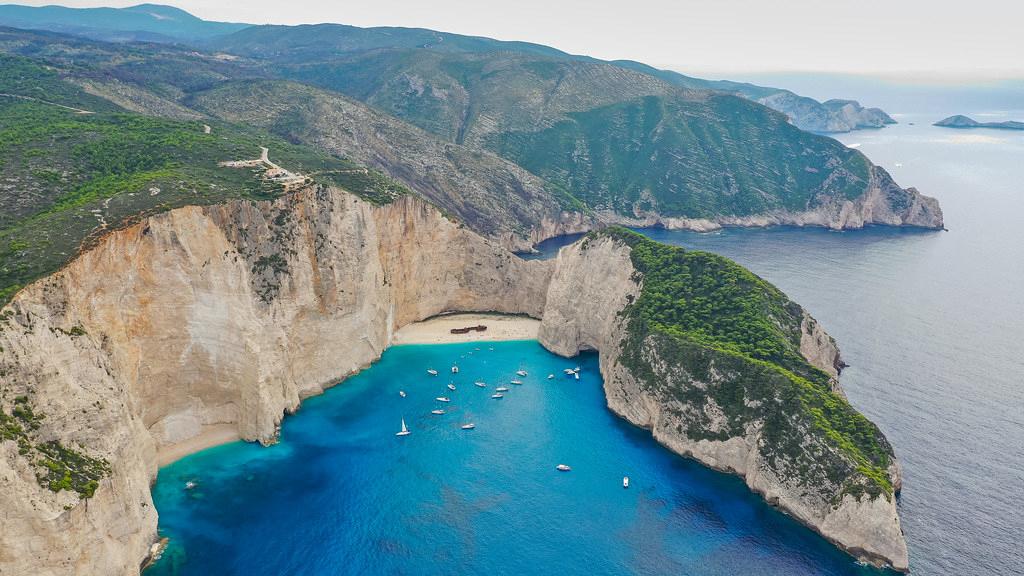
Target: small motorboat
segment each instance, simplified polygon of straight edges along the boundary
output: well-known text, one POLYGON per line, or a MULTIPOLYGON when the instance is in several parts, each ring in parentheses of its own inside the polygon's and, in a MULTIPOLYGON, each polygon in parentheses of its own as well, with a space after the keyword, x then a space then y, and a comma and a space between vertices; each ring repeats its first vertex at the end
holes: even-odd
POLYGON ((473 383, 478 387, 484 388, 486 387, 486 383, 477 381, 479 382, 477 382, 473 383))
POLYGON ((629 489, 629 483, 630 481, 628 476, 624 476, 623 479, 623 488, 629 489))
POLYGON ((522 385, 523 383, 522 381, 516 380, 511 380, 510 383, 514 385, 522 385))
POLYGON ((518 370, 516 373, 518 376, 523 377, 527 376, 529 374, 524 370, 518 370))
POLYGON ((475 428, 475 424, 473 423, 468 423, 461 426, 461 429, 466 430, 470 430, 475 428))
POLYGON ((574 374, 574 378, 577 380, 579 380, 580 376, 578 372, 575 372, 574 374))
POLYGON ((438 375, 438 371, 434 369, 427 369, 427 372, 429 375, 436 376, 438 375))
POLYGON ((184 489, 186 490, 190 490, 194 489, 197 485, 198 484, 194 481, 189 480, 185 484, 184 489))
POLYGON ((446 403, 450 402, 450 399, 446 397, 437 397, 436 400, 440 402, 444 402, 446 403))
POLYGON ((454 365, 451 368, 451 373, 456 374, 459 372, 458 366, 454 365))
POLYGON ((492 395, 491 398, 496 399, 500 399, 504 397, 504 394, 503 394, 499 392, 492 395))
POLYGON ((449 390, 455 391, 456 389, 455 385, 450 383, 447 386, 449 390))
POLYGON ((567 368, 563 370, 563 371, 565 375, 572 375, 574 372, 574 370, 570 368, 567 368))
POLYGON ((581 367, 580 366, 576 366, 574 370, 572 370, 576 373, 579 373, 581 371, 581 367))
POLYGON ((401 424, 401 430, 394 435, 399 436, 405 436, 411 434, 411 433, 408 429, 403 417, 401 424))
POLYGON ((556 376, 553 374, 549 374, 547 377, 547 379, 552 379, 556 376))
POLYGON ((571 471, 571 467, 565 464, 560 464, 555 467, 559 471, 566 472, 571 471))
POLYGON ((436 409, 431 411, 431 414, 437 415, 441 415, 445 414, 445 410, 441 409, 436 409))
POLYGON ((399 393, 400 396, 404 398, 405 396, 406 398, 406 393, 402 390, 400 390, 399 393))
POLYGON ((505 387, 497 387, 496 390, 498 392, 504 392, 509 390, 509 388, 505 387))

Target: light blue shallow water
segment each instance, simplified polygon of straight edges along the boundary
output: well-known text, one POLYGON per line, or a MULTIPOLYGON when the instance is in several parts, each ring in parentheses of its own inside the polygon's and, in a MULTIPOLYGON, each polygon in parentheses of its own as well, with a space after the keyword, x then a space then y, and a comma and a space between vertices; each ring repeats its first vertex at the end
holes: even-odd
POLYGON ((553 356, 532 340, 481 345, 401 346, 388 350, 378 364, 306 403, 283 423, 281 444, 268 448, 238 442, 198 453, 161 470, 154 492, 162 533, 173 540, 167 555, 149 575, 529 574, 849 575, 874 574, 748 492, 740 481, 674 456, 655 444, 650 435, 619 420, 606 409, 595 355, 568 360, 553 356), (580 381, 565 377, 561 371, 578 363, 583 367, 580 381), (519 367, 529 372, 522 387, 508 384, 519 367), (413 434, 402 438, 394 436, 404 416, 413 434), (496 385, 511 387, 503 400, 490 399, 496 385), (455 379, 444 373, 454 360, 462 369, 455 379), (463 432, 458 425, 472 420, 478 427, 463 432), (559 462, 571 465, 571 473, 556 472, 559 462), (443 371, 437 378, 424 373, 429 366, 443 371), (442 394, 453 398, 446 406, 433 399, 442 394), (435 417, 429 411, 440 406, 449 412, 435 417), (622 489, 622 476, 631 476, 631 488, 622 489), (477 378, 489 383, 485 390, 472 385, 477 378), (451 378, 458 387, 453 393, 444 386, 451 378), (188 480, 198 483, 192 491, 182 488, 188 480))

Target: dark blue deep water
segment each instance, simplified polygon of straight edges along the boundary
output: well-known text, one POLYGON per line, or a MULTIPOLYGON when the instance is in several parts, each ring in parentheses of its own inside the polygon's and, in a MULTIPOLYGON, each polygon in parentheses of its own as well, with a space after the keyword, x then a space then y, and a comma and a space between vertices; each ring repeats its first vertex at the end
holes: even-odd
POLYGON ((302 410, 284 421, 280 444, 272 447, 235 443, 198 453, 161 470, 154 494, 162 533, 172 539, 168 553, 146 576, 164 575, 533 574, 845 575, 875 573, 856 566, 853 560, 749 493, 739 479, 716 473, 662 450, 646 433, 619 420, 606 409, 595 355, 569 360, 552 355, 532 340, 478 345, 402 346, 389 349, 375 366, 303 404, 302 410), (455 392, 448 392, 446 368, 456 361, 461 368, 455 392), (579 381, 564 376, 561 370, 578 364, 584 369, 579 381), (508 383, 520 367, 530 372, 520 387, 508 383), (496 384, 511 387, 503 400, 490 399, 496 384), (413 433, 409 437, 395 437, 403 416, 413 433), (442 369, 442 376, 428 377, 427 367, 442 369), (452 397, 446 406, 433 400, 440 394, 452 397), (471 420, 477 428, 466 432, 458 426, 471 420), (449 411, 445 416, 429 414, 440 405, 449 411), (622 489, 622 475, 631 476, 631 488, 622 489), (570 464, 572 472, 555 471, 558 463, 570 464), (485 390, 472 385, 479 378, 489 383, 485 390), (193 490, 182 489, 189 480, 198 483, 193 490))

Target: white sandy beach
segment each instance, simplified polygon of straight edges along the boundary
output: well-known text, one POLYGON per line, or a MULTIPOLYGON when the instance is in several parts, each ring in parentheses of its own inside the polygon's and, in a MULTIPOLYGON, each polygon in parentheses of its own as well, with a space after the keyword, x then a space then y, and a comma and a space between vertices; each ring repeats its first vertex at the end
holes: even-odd
POLYGON ((435 344, 482 341, 523 340, 537 338, 540 321, 529 317, 492 314, 460 313, 439 316, 404 326, 393 335, 392 344, 435 344), (451 334, 451 329, 485 324, 487 330, 483 332, 472 331, 466 334, 451 334))
POLYGON ((191 454, 202 450, 241 439, 234 424, 219 424, 206 427, 199 435, 166 447, 158 448, 157 455, 158 466, 162 467, 191 454))
MULTIPOLYGON (((439 316, 404 326, 393 335, 391 345, 412 344, 432 344, 537 339, 540 321, 529 317, 478 313, 459 313, 439 316), (472 331, 466 334, 451 334, 451 329, 479 325, 488 326, 485 332, 472 331)), ((235 424, 218 424, 206 427, 200 434, 172 445, 159 448, 157 452, 158 466, 163 467, 189 455, 204 449, 240 440, 235 424)))

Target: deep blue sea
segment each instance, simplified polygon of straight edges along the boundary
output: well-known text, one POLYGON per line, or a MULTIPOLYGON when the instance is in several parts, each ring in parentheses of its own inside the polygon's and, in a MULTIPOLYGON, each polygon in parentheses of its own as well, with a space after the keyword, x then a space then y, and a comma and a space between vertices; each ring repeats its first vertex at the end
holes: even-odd
POLYGON ((534 341, 393 347, 371 368, 303 404, 299 413, 284 420, 280 443, 271 448, 237 442, 198 453, 161 470, 154 492, 162 534, 172 538, 168 553, 147 575, 227 575, 531 574, 848 575, 873 573, 750 493, 738 479, 709 470, 660 448, 646 432, 628 425, 607 411, 594 354, 568 360, 550 354, 534 341), (563 368, 582 367, 580 380, 564 376, 563 368), (520 386, 509 384, 520 368, 529 372, 520 386), (511 388, 501 400, 490 398, 499 384, 511 388), (396 438, 403 416, 413 434, 396 438), (462 368, 454 378, 445 372, 454 361, 462 368), (573 467, 570 473, 555 470, 561 462, 573 467), (425 374, 429 366, 442 370, 438 377, 425 374), (624 474, 632 479, 628 490, 621 485, 624 474), (468 421, 477 424, 472 431, 459 428, 468 421), (446 415, 431 415, 431 409, 446 408, 446 415), (434 399, 443 395, 452 398, 448 405, 434 399), (486 381, 488 388, 475 387, 475 380, 486 381))
MULTIPOLYGON (((852 403, 880 426, 893 444, 906 474, 899 510, 911 557, 911 572, 929 575, 1024 575, 1024 132, 986 129, 959 130, 930 126, 944 114, 899 114, 899 124, 880 130, 855 132, 838 137, 844 144, 855 144, 875 162, 888 169, 901 185, 915 187, 940 199, 948 232, 918 232, 880 228, 844 233, 796 229, 728 230, 714 235, 648 231, 657 240, 716 252, 734 259, 772 282, 811 311, 837 340, 849 366, 840 379, 852 403)), ((978 120, 1024 119, 1024 111, 967 111, 978 120)))
MULTIPOLYGON (((146 575, 532 574, 815 575, 872 573, 749 493, 738 480, 674 456, 606 410, 594 355, 568 361, 551 355, 533 341, 475 345, 405 346, 389 349, 375 366, 312 399, 283 423, 281 443, 268 449, 240 442, 204 451, 162 469, 154 493, 162 533, 172 539, 167 556, 146 575), (455 393, 445 389, 451 362, 461 365, 455 393), (521 387, 506 384, 521 366, 530 373, 521 387), (562 368, 582 365, 580 381, 563 378, 562 368), (512 388, 502 400, 489 399, 498 384, 512 388), (394 437, 404 416, 413 434, 394 437), (425 375, 427 366, 443 371, 436 379, 425 375), (573 472, 556 472, 558 462, 572 465, 573 472), (438 405, 450 411, 442 417, 429 414, 438 405), (447 406, 433 400, 441 394, 453 397, 447 406), (633 487, 623 490, 622 475, 630 475, 633 487), (469 420, 478 426, 470 432, 458 428, 469 420), (487 390, 471 385, 477 378, 488 382, 487 390)), ((941 199, 949 232, 904 231, 879 228, 841 234, 812 229, 727 230, 713 235, 646 230, 658 240, 726 254, 770 280, 811 311, 838 340, 849 365, 841 379, 852 403, 879 424, 893 443, 906 473, 900 509, 915 575, 1015 575, 1024 573, 1024 166, 1024 133, 989 130, 960 131, 929 126, 944 114, 900 115, 896 126, 839 136, 891 171, 898 181, 941 199)), ((1024 114, 962 110, 982 119, 1024 118, 1024 114)), ((547 256, 557 249, 558 240, 545 244, 547 256)))

